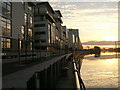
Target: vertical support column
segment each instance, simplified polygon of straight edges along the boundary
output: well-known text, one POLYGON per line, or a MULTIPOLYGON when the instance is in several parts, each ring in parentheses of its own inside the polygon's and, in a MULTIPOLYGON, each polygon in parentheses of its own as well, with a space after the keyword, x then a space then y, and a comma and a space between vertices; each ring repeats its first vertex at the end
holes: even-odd
POLYGON ((37 80, 35 73, 27 82, 27 90, 31 89, 35 90, 37 88, 36 85, 36 78, 37 80))
POLYGON ((40 89, 48 88, 47 87, 47 69, 44 69, 44 70, 40 72, 40 76, 39 80, 40 79, 39 83, 40 87, 39 85, 40 89))
POLYGON ((51 88, 51 69, 50 71, 51 67, 48 67, 47 72, 47 81, 48 79, 47 86, 49 88, 51 88))
POLYGON ((47 84, 47 88, 52 88, 53 86, 53 76, 52 72, 53 74, 52 70, 52 66, 50 65, 47 69, 47 81, 48 79, 47 84))
POLYGON ((57 69, 56 64, 58 63, 54 63, 53 66, 53 88, 55 88, 56 84, 56 69, 57 71, 56 67, 57 69))
POLYGON ((21 63, 20 60, 20 42, 19 33, 18 35, 18 62, 21 63))
POLYGON ((36 87, 37 89, 40 88, 40 81, 39 76, 40 78, 40 73, 38 72, 35 73, 35 76, 36 80, 35 78, 36 83, 35 81, 36 87))
POLYGON ((59 73, 59 62, 60 61, 56 62, 56 83, 58 81, 59 73))

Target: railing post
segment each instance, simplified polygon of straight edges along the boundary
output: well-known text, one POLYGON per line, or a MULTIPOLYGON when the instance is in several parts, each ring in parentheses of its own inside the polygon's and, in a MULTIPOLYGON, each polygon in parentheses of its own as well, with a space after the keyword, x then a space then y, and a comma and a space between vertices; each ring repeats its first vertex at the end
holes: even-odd
POLYGON ((56 67, 57 69, 56 64, 55 62, 53 65, 53 88, 55 88, 56 84, 56 67))
POLYGON ((50 65, 47 69, 47 86, 48 88, 52 88, 53 83, 52 70, 52 66, 50 65))
POLYGON ((40 88, 40 81, 39 76, 40 78, 40 72, 36 72, 35 75, 36 87, 37 89, 40 88))

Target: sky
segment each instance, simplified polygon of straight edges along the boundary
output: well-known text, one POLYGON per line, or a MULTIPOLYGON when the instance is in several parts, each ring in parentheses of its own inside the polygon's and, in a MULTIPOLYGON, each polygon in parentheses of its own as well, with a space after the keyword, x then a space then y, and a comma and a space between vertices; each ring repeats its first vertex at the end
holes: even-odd
POLYGON ((94 41, 114 41, 118 40, 118 2, 50 2, 50 4, 53 8, 55 10, 60 10, 63 16, 62 18, 63 22, 63 25, 66 25, 68 29, 71 28, 75 29, 79 29, 79 33, 81 42, 94 41))

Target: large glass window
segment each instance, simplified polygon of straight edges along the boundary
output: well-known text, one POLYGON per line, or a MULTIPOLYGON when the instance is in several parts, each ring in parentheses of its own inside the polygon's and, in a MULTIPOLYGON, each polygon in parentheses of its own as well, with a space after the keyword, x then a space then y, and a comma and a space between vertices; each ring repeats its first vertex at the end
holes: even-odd
POLYGON ((11 48, 11 40, 6 38, 2 38, 1 41, 2 39, 2 48, 11 48))
POLYGON ((2 15, 6 17, 7 18, 11 18, 11 3, 9 2, 1 2, 2 8, 2 15))
POLYGON ((45 27, 45 24, 35 24, 35 27, 45 27))
POLYGON ((24 13, 24 20, 25 26, 27 23, 27 15, 28 14, 24 13))
POLYGON ((51 43, 54 43, 55 41, 55 27, 53 25, 51 28, 51 43))
POLYGON ((25 39, 25 30, 23 25, 21 28, 22 35, 22 39, 25 39))
POLYGON ((51 43, 51 35, 50 37, 51 26, 52 25, 48 24, 48 42, 51 43))
POLYGON ((35 35, 46 34, 46 32, 44 31, 40 31, 42 32, 35 32, 35 35))
POLYGON ((37 15, 38 15, 39 9, 38 8, 34 8, 34 14, 37 15))
POLYGON ((32 42, 30 42, 30 50, 32 50, 32 42))
POLYGON ((32 38, 32 29, 28 29, 28 32, 29 38, 32 38))
POLYGON ((46 41, 47 40, 43 39, 42 38, 41 43, 45 43, 46 41))
POLYGON ((28 6, 28 10, 31 11, 32 11, 32 7, 28 6))
POLYGON ((30 16, 30 27, 32 27, 33 21, 32 16, 30 16))
POLYGON ((0 15, 0 19, 1 25, 0 26, 2 29, 1 33, 2 31, 2 35, 7 36, 11 36, 11 20, 4 18, 1 16, 0 15))
POLYGON ((39 43, 41 41, 39 40, 35 40, 35 43, 39 43))

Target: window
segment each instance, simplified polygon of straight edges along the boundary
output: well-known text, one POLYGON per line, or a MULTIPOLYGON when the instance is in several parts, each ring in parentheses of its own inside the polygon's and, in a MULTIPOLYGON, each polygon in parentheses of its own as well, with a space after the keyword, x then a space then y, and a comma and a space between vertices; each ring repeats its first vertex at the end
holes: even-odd
POLYGON ((32 20, 32 16, 30 16, 30 26, 32 26, 33 21, 32 20))
POLYGON ((44 32, 40 32, 40 34, 47 34, 44 32))
POLYGON ((12 14, 11 16, 11 3, 9 2, 1 2, 2 8, 2 15, 7 18, 11 18, 12 14))
POLYGON ((30 50, 32 50, 32 42, 30 42, 30 50))
POLYGON ((27 23, 27 15, 28 14, 24 13, 24 20, 25 26, 27 23))
POLYGON ((53 26, 51 26, 51 43, 54 43, 55 41, 55 27, 53 26))
POLYGON ((23 25, 21 28, 22 35, 22 39, 25 39, 25 30, 23 25))
POLYGON ((40 46, 42 47, 38 46, 35 46, 35 49, 47 50, 47 46, 40 46))
POLYGON ((39 9, 38 8, 34 8, 34 14, 37 15, 38 15, 39 9))
POLYGON ((44 32, 35 32, 35 35, 44 34, 46 34, 46 32, 42 31, 44 32))
POLYGON ((39 17, 40 21, 44 21, 46 18, 46 17, 42 15, 40 16, 39 17))
POLYGON ((32 7, 28 6, 28 10, 31 11, 32 9, 32 7))
POLYGON ((1 16, 0 15, 0 19, 1 25, 0 26, 2 30, 1 33, 2 31, 2 35, 7 36, 11 36, 11 20, 4 18, 1 16))
POLYGON ((47 50, 47 46, 41 46, 41 50, 47 50))
POLYGON ((45 40, 41 40, 41 43, 45 43, 47 41, 45 40))
POLYGON ((39 43, 41 41, 39 40, 35 40, 35 43, 39 43))
POLYGON ((6 38, 2 38, 1 41, 2 39, 2 48, 11 48, 11 40, 6 38))
POLYGON ((35 27, 45 27, 45 24, 35 24, 35 27))
POLYGON ((28 29, 28 34, 31 39, 32 37, 32 29, 28 29))
POLYGON ((40 49, 40 46, 35 46, 35 49, 40 49))
POLYGON ((40 20, 43 21, 44 20, 44 16, 40 16, 40 20))
POLYGON ((19 44, 20 42, 20 51, 22 48, 22 41, 20 40, 19 44))
POLYGON ((48 24, 48 40, 50 44, 51 42, 51 33, 50 35, 51 31, 51 24, 48 24))

